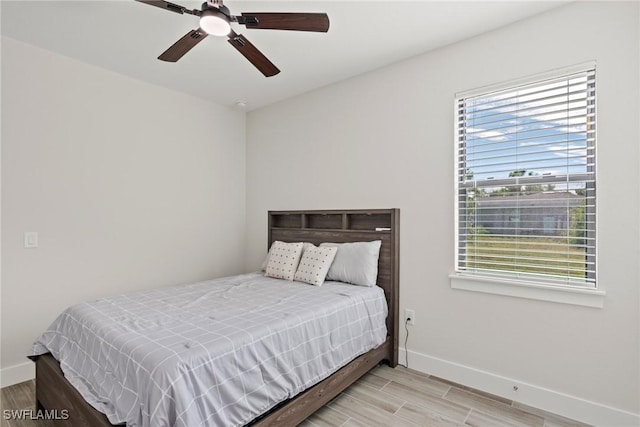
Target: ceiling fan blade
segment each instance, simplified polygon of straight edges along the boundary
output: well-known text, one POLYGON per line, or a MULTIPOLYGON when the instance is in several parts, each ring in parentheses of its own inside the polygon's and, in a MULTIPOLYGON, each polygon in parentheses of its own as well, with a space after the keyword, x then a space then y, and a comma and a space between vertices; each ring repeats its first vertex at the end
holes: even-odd
POLYGON ((201 11, 197 10, 190 10, 183 6, 169 2, 161 0, 136 0, 136 1, 171 11, 176 13, 183 14, 185 13, 190 14, 199 15, 201 11))
POLYGON ((279 73, 281 71, 267 58, 250 42, 242 35, 238 35, 233 31, 228 36, 230 45, 232 45, 256 67, 261 72, 267 77, 270 77, 279 73))
POLYGON ((189 32, 175 43, 158 57, 158 59, 169 62, 176 62, 196 45, 207 37, 207 33, 202 30, 198 29, 189 32))
POLYGON ((302 31, 327 32, 329 28, 329 19, 327 13, 242 13, 242 16, 238 18, 238 23, 246 25, 247 28, 258 29, 268 29, 289 30, 302 31))

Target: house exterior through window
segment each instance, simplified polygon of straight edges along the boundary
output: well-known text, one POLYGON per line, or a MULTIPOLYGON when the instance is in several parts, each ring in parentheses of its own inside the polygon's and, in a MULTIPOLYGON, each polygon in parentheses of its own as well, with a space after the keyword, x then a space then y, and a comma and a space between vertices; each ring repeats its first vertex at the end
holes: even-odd
POLYGON ((458 95, 456 99, 457 120, 456 125, 456 274, 508 279, 516 284, 521 281, 594 289, 596 285, 596 182, 595 141, 596 137, 595 66, 566 70, 521 82, 458 95))

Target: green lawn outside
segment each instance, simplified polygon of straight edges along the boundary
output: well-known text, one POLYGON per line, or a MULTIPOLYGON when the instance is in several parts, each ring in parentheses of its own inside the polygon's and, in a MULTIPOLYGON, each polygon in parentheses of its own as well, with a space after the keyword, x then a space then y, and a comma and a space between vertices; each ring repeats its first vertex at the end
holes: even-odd
POLYGON ((585 249, 573 247, 568 243, 568 238, 538 237, 503 237, 486 234, 480 234, 469 240, 466 247, 466 267, 470 270, 478 269, 508 271, 528 273, 540 273, 550 275, 567 277, 584 278, 585 260, 585 249), (513 263, 514 257, 518 257, 518 264, 513 263))

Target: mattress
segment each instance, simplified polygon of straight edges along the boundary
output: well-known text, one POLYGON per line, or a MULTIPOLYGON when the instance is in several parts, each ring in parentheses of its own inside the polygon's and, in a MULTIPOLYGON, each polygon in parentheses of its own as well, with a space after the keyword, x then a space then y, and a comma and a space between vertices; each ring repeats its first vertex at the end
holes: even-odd
POLYGON ((356 357, 385 342, 387 306, 382 288, 357 286, 336 282, 325 282, 321 287, 265 277, 259 272, 185 285, 162 288, 111 297, 75 305, 64 311, 33 345, 30 355, 35 356, 49 352, 57 359, 66 378, 94 408, 104 413, 112 424, 125 423, 130 427, 195 426, 237 426, 246 424, 276 405, 324 379, 356 357))

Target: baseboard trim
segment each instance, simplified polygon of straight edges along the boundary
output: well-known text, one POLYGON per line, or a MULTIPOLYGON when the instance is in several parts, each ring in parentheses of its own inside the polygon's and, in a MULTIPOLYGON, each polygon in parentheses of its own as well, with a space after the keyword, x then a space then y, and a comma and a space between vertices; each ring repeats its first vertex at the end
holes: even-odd
POLYGON ((19 364, 0 369, 0 386, 2 388, 30 380, 35 378, 35 364, 31 361, 19 364))
MULTIPOLYGON (((524 382, 492 373, 409 350, 409 368, 451 381, 521 403, 595 426, 635 427, 640 425, 640 414, 636 414, 524 382)), ((405 349, 399 348, 399 363, 404 363, 406 354, 405 349)))

